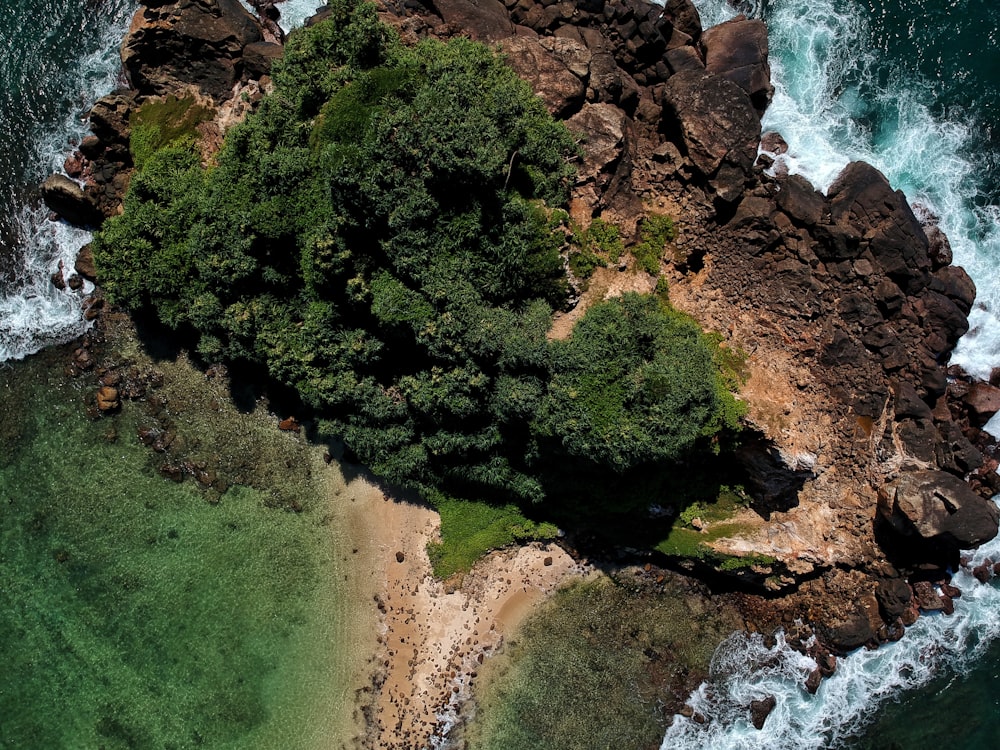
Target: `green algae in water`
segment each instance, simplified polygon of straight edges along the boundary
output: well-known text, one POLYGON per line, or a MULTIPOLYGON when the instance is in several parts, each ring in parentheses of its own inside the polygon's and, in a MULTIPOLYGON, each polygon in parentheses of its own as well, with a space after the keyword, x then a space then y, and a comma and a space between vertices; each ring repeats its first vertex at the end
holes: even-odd
POLYGON ((177 485, 156 473, 127 413, 117 419, 118 439, 109 440, 110 420, 89 421, 84 412, 81 385, 46 375, 61 364, 43 356, 0 372, 0 686, 0 748, 300 748, 330 742, 343 731, 353 686, 346 655, 353 643, 343 604, 346 586, 335 546, 336 530, 317 486, 307 511, 299 514, 266 508, 262 490, 233 486, 213 507, 191 481, 177 485))
POLYGON ((728 609, 708 606, 702 597, 672 584, 669 578, 660 592, 638 591, 604 577, 568 586, 527 619, 503 655, 487 667, 484 684, 476 689, 477 711, 462 738, 472 750, 638 750, 659 748, 673 703, 682 703, 707 670, 711 656, 720 641, 742 625, 736 613, 728 609))

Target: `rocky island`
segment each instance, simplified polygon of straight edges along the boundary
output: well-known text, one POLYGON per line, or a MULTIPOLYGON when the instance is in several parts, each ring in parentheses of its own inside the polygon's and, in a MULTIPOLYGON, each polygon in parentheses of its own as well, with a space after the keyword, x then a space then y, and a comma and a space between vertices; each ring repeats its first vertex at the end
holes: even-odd
MULTIPOLYGON (((545 333, 547 342, 567 342, 607 302, 661 298, 712 335, 713 355, 730 354, 725 372, 738 399, 715 402, 711 410, 738 409, 739 434, 715 430, 712 458, 651 453, 623 471, 623 511, 611 524, 627 533, 602 537, 591 518, 543 512, 515 461, 502 502, 515 500, 533 520, 518 540, 532 544, 496 553, 469 573, 440 581, 431 575, 425 547, 436 543, 434 513, 420 506, 368 498, 384 554, 375 602, 382 625, 369 682, 356 695, 371 747, 422 747, 460 713, 472 677, 531 605, 572 576, 588 575, 590 561, 609 561, 677 597, 676 570, 719 589, 729 620, 768 634, 778 629, 819 661, 807 689, 836 667, 835 655, 901 638, 922 611, 951 611, 960 592, 949 583, 963 553, 997 535, 998 511, 990 499, 1000 488, 995 440, 981 429, 1000 407, 1000 388, 948 369, 949 353, 967 329, 976 291, 931 215, 916 211, 875 167, 850 163, 826 193, 774 166, 785 146, 779 134, 761 132, 760 118, 772 98, 766 26, 742 17, 705 30, 691 2, 495 0, 377 2, 377 19, 407 47, 465 37, 490 46, 525 81, 579 145, 574 153, 549 130, 547 148, 562 149, 572 173, 538 157, 548 179, 566 180, 565 217, 555 222, 567 279, 545 333), (662 466, 718 469, 720 460, 741 484, 698 497, 662 483, 654 496, 636 489, 662 466), (542 528, 551 519, 566 533, 557 546, 542 528)), ((92 226, 130 211, 136 180, 157 149, 189 137, 195 153, 185 167, 217 164, 227 131, 260 108, 275 88, 271 70, 286 56, 277 3, 260 2, 256 17, 235 0, 144 0, 121 49, 129 86, 100 100, 89 115, 93 133, 66 164, 66 175, 49 178, 43 190, 50 209, 70 221, 92 226)), ((90 251, 81 252, 75 275, 95 280, 117 302, 129 303, 125 280, 107 261, 117 246, 98 235, 96 269, 90 251)), ((349 458, 360 457, 380 478, 405 479, 394 456, 365 460, 365 432, 352 433, 346 416, 337 425, 349 458)), ((96 390, 95 416, 148 392, 104 370, 96 390)), ((299 389, 290 402, 313 431, 323 415, 296 375, 271 387, 299 389)), ((154 446, 167 459, 162 472, 213 486, 215 467, 189 465, 154 446)), ((320 9, 307 26, 356 23, 354 4, 335 2, 320 9)), ((99 291, 85 303, 99 330, 113 330, 120 315, 99 291)), ((503 188, 529 156, 523 141, 512 147, 503 188)), ((415 486, 427 499, 446 472, 435 464, 415 486)), ((207 361, 233 359, 233 347, 202 348, 207 361)), ((71 367, 93 373, 81 346, 71 367)), ((762 726, 770 707, 754 705, 753 723, 762 726)), ((203 325, 180 311, 178 328, 203 325)), ((675 686, 680 699, 701 675, 675 686)), ((986 564, 974 572, 982 581, 995 572, 986 564)), ((335 123, 337 109, 323 109, 322 116, 335 123)), ((153 446, 161 432, 138 436, 153 446)), ((284 421, 281 428, 298 432, 298 421, 284 421)))

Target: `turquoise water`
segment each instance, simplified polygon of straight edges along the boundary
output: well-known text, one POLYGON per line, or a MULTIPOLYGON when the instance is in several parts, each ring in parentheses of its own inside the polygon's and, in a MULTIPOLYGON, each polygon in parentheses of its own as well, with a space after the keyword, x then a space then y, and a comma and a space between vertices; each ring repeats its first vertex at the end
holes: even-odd
POLYGON ((323 463, 293 438, 228 407, 205 405, 224 396, 198 377, 179 394, 168 390, 174 420, 192 426, 177 433, 195 459, 204 454, 217 466, 252 466, 255 472, 284 476, 282 492, 293 493, 304 510, 294 513, 272 507, 271 485, 266 480, 253 487, 234 484, 220 497, 209 495, 192 480, 176 484, 157 472, 155 454, 136 440, 138 426, 150 423, 141 406, 131 404, 120 416, 91 420, 85 413, 85 397, 94 387, 60 376, 64 352, 51 350, 0 370, 0 665, 0 748, 306 748, 343 737, 355 673, 346 574, 337 514, 313 465, 323 463), (215 428, 197 421, 208 410, 215 428))

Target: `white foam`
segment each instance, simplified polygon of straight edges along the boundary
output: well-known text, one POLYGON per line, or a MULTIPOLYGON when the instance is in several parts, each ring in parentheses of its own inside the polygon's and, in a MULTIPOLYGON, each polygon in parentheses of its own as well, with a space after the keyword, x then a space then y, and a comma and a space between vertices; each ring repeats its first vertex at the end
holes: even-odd
MULTIPOLYGON (((51 222, 44 207, 25 206, 15 218, 16 250, 12 256, 21 260, 13 275, 13 282, 0 291, 0 361, 22 358, 51 344, 68 341, 84 332, 88 325, 82 317, 81 297, 93 289, 89 284, 78 292, 57 290, 49 279, 61 264, 69 277, 79 249, 91 239, 90 233, 59 222, 51 222)), ((70 152, 69 143, 87 134, 86 113, 97 98, 115 88, 120 76, 119 45, 137 4, 132 0, 123 0, 113 6, 107 6, 102 18, 107 23, 88 50, 82 50, 80 60, 66 81, 62 121, 38 127, 31 135, 33 147, 32 163, 25 171, 41 180, 48 173, 59 171, 70 152)))
MULTIPOLYGON (((1000 257, 1000 210, 994 204, 983 207, 976 180, 977 167, 964 155, 981 125, 968 121, 946 121, 933 116, 926 100, 933 88, 909 72, 890 75, 886 87, 873 87, 877 53, 868 42, 867 9, 852 0, 774 0, 767 9, 774 98, 764 117, 763 128, 779 131, 789 144, 789 153, 778 159, 790 172, 803 174, 824 192, 850 160, 866 160, 881 170, 895 187, 903 190, 911 201, 929 206, 940 219, 940 226, 950 239, 956 264, 964 267, 978 286, 977 303, 970 317, 970 331, 953 351, 952 362, 983 379, 1000 363, 1000 274, 996 273, 1000 257), (898 122, 877 135, 862 124, 865 111, 873 105, 891 108, 898 122), (867 90, 875 88, 874 101, 863 101, 858 91, 862 82, 867 90)), ((706 27, 732 16, 735 11, 723 0, 702 0, 696 3, 706 27)), ((740 4, 751 15, 760 16, 760 1, 740 4)))
MULTIPOLYGON (((811 750, 831 747, 858 733, 884 702, 928 683, 933 677, 950 671, 960 673, 969 668, 993 640, 1000 636, 1000 591, 993 585, 981 585, 966 571, 958 571, 952 582, 964 592, 952 616, 930 615, 921 617, 900 642, 887 644, 874 651, 861 649, 841 659, 834 675, 823 681, 814 697, 804 689, 804 679, 815 666, 813 660, 794 651, 779 636, 777 644, 768 650, 759 634, 735 634, 724 642, 713 657, 710 679, 693 693, 688 703, 708 720, 704 725, 679 715, 666 733, 660 750, 773 750, 778 747, 811 750), (751 726, 748 705, 769 695, 776 697, 776 706, 760 731, 751 726)), ((1000 540, 994 540, 974 554, 973 565, 1000 555, 1000 540)))
POLYGON ((308 18, 315 14, 320 7, 326 4, 324 0, 285 0, 277 6, 280 12, 279 25, 286 34, 292 30, 301 27, 308 18))

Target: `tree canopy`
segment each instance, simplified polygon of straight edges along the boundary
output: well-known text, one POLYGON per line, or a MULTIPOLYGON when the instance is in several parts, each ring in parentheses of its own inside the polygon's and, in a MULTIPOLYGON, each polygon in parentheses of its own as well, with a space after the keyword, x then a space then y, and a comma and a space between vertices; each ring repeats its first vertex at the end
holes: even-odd
POLYGON ((680 459, 717 420, 725 404, 712 340, 658 297, 627 296, 591 307, 567 342, 548 342, 546 333, 567 292, 563 233, 552 227, 552 209, 566 203, 577 146, 569 133, 491 49, 463 38, 404 46, 391 29, 378 21, 372 4, 333 3, 333 18, 293 34, 273 74, 274 90, 244 122, 231 130, 213 164, 204 167, 189 135, 162 142, 144 119, 142 168, 133 177, 123 214, 109 221, 94 241, 100 280, 111 300, 132 309, 151 309, 165 325, 193 333, 204 358, 258 363, 316 410, 324 426, 377 474, 419 489, 524 501, 544 498, 546 462, 579 459, 619 473, 644 464, 680 459))

